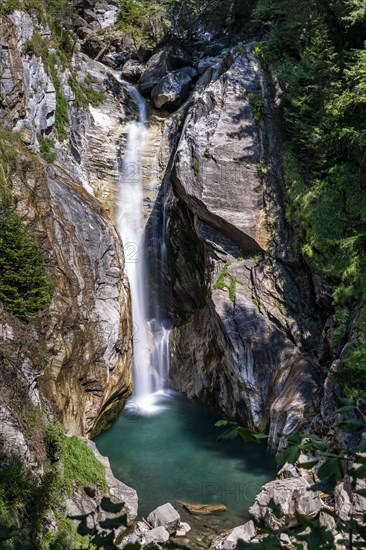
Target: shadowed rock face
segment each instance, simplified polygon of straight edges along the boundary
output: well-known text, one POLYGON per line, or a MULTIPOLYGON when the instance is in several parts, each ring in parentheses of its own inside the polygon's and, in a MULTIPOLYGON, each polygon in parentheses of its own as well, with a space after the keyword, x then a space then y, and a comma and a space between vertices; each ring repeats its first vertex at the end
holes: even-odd
POLYGON ((41 319, 28 329, 34 340, 43 342, 44 366, 32 363, 31 346, 29 350, 30 369, 38 369, 36 377, 41 397, 47 400, 55 416, 74 434, 91 435, 109 424, 121 409, 131 391, 131 330, 130 305, 128 284, 124 275, 124 258, 120 239, 112 224, 104 215, 101 206, 81 188, 68 179, 62 171, 51 167, 45 168, 36 157, 22 158, 24 177, 13 175, 13 193, 18 202, 18 210, 41 245, 45 255, 54 290, 52 303, 41 319))
POLYGON ((281 211, 281 180, 277 151, 280 141, 273 126, 274 108, 255 59, 249 54, 241 54, 207 70, 196 86, 194 105, 190 108, 178 147, 172 176, 174 191, 179 200, 173 199, 170 220, 172 295, 170 300, 178 325, 175 331, 171 375, 172 386, 192 397, 198 397, 220 406, 222 410, 259 431, 270 430, 270 446, 278 445, 278 431, 291 432, 303 428, 316 413, 321 382, 314 360, 309 359, 310 350, 318 349, 321 331, 317 309, 313 299, 311 277, 288 244, 291 239, 281 211), (269 101, 265 118, 259 125, 254 122, 248 93, 265 94, 269 101), (259 176, 257 165, 261 162, 265 168, 265 176, 259 176))

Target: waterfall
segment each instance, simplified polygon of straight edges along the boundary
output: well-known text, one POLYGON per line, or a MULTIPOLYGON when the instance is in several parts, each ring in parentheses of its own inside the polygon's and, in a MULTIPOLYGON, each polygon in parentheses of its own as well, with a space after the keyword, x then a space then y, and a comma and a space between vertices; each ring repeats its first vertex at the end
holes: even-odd
MULTIPOLYGON (((117 212, 117 223, 124 245, 126 269, 130 283, 131 293, 134 334, 133 339, 133 379, 134 387, 132 399, 135 407, 137 403, 142 412, 153 412, 157 409, 156 400, 157 394, 163 390, 167 380, 169 369, 169 338, 170 332, 158 316, 148 319, 149 287, 149 272, 145 259, 145 225, 143 217, 143 164, 145 148, 149 137, 146 103, 136 88, 127 83, 123 82, 139 110, 139 120, 131 122, 128 129, 127 140, 123 158, 119 158, 119 188, 117 212)), ((167 226, 166 211, 167 206, 165 202, 162 223, 162 233, 156 253, 166 262, 166 230, 167 226)))

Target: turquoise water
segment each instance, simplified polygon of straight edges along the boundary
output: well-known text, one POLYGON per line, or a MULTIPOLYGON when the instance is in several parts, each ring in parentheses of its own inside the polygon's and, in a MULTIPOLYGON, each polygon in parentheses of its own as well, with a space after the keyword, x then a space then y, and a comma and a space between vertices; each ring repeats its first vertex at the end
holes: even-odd
POLYGON ((139 515, 145 516, 156 507, 162 504, 179 500, 195 503, 214 504, 225 504, 227 508, 226 519, 233 525, 238 524, 246 518, 246 513, 263 484, 275 477, 274 461, 262 445, 250 444, 237 440, 217 442, 217 438, 223 430, 214 427, 214 423, 223 416, 219 412, 191 401, 174 392, 160 395, 152 414, 143 413, 138 404, 132 402, 124 413, 120 415, 112 428, 95 439, 98 448, 102 454, 108 456, 115 476, 138 491, 139 499, 139 515))

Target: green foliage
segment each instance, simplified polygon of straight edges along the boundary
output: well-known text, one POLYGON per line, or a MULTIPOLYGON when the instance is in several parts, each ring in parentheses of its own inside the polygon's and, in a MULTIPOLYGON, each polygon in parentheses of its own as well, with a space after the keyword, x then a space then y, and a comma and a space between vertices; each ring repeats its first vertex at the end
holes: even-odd
POLYGON ((55 144, 53 140, 49 138, 44 138, 41 136, 39 136, 40 146, 40 151, 41 155, 48 163, 52 163, 54 162, 56 158, 56 154, 54 150, 55 144))
POLYGON ((48 531, 43 538, 44 550, 51 550, 76 549, 84 549, 93 550, 97 548, 92 542, 91 536, 83 536, 78 533, 76 525, 71 519, 65 518, 59 518, 57 522, 57 532, 48 531))
POLYGON ((267 106, 267 102, 265 98, 258 93, 249 93, 248 96, 249 101, 251 105, 253 113, 253 117, 256 123, 259 123, 264 113, 267 106))
MULTIPOLYGON (((334 490, 338 482, 345 476, 350 487, 352 500, 366 495, 365 490, 360 487, 359 482, 365 479, 366 473, 365 445, 359 435, 366 430, 365 401, 342 398, 336 411, 337 415, 345 415, 345 419, 338 422, 338 430, 346 434, 355 434, 361 443, 353 445, 351 450, 344 443, 344 438, 331 439, 331 432, 324 440, 313 434, 304 433, 286 434, 280 434, 287 447, 276 456, 277 465, 281 467, 287 463, 295 465, 299 469, 314 470, 319 481, 310 487, 310 491, 319 491, 327 494, 330 502, 334 502, 334 490), (308 463, 303 461, 303 455, 312 457, 308 463)), ((318 517, 311 519, 296 513, 297 526, 293 529, 286 529, 286 533, 295 539, 294 547, 303 548, 304 541, 307 548, 312 549, 322 548, 331 550, 335 548, 334 535, 325 526, 320 524, 318 517)), ((358 538, 359 542, 355 543, 355 547, 365 548, 366 542, 366 531, 364 527, 366 516, 360 521, 356 521, 352 518, 344 520, 326 506, 321 511, 334 517, 337 527, 337 532, 345 533, 347 541, 358 538)), ((218 427, 224 426, 228 428, 219 439, 232 439, 238 436, 245 442, 259 441, 267 435, 252 433, 249 429, 240 427, 236 423, 229 420, 223 420, 216 423, 218 427)), ((278 532, 274 532, 264 522, 260 525, 261 541, 254 545, 250 543, 241 543, 238 548, 255 548, 267 550, 274 548, 281 548, 278 532)), ((274 515, 278 515, 277 506, 274 502, 270 504, 274 515)))
POLYGON ((334 347, 338 345, 345 338, 347 331, 348 324, 350 313, 347 308, 337 308, 336 313, 335 325, 331 332, 331 342, 334 347))
POLYGON ((212 157, 212 156, 209 149, 207 148, 206 147, 203 153, 203 157, 207 159, 211 159, 212 157))
POLYGON ((64 469, 64 482, 66 490, 71 493, 73 484, 82 485, 93 484, 106 491, 107 489, 105 477, 105 467, 96 458, 94 454, 85 442, 74 436, 65 439, 61 449, 61 458, 64 469))
POLYGON ((0 299, 7 310, 24 320, 27 316, 36 316, 51 300, 51 287, 42 253, 34 239, 29 235, 21 217, 16 213, 12 198, 7 185, 7 180, 11 172, 15 168, 17 161, 17 154, 14 145, 17 141, 17 137, 2 129, 0 133, 0 159, 1 163, 0 176, 0 299))
POLYGON ((62 91, 61 81, 58 75, 58 66, 59 62, 57 57, 55 54, 51 54, 50 59, 50 71, 52 79, 56 92, 56 100, 55 123, 55 128, 57 132, 60 141, 64 141, 67 136, 67 125, 69 121, 69 109, 68 102, 65 96, 62 91))
MULTIPOLYGON (((267 35, 262 47, 263 58, 268 64, 274 61, 283 89, 283 110, 289 144, 285 160, 286 212, 287 218, 296 225, 302 239, 302 251, 332 283, 337 322, 331 336, 333 344, 341 341, 346 332, 349 320, 346 312, 352 310, 359 302, 363 308, 366 301, 366 50, 365 42, 366 8, 363 0, 336 1, 309 0, 299 10, 297 0, 259 0, 252 14, 252 28, 267 35)), ((342 358, 343 366, 337 375, 344 382, 348 376, 348 385, 359 391, 364 378, 366 347, 362 330, 358 328, 358 346, 351 347, 342 358)))
POLYGON ((230 30, 235 32, 244 30, 245 18, 248 14, 253 0, 186 0, 182 2, 178 0, 162 0, 158 1, 142 0, 120 0, 119 26, 124 32, 133 38, 136 44, 150 51, 159 44, 168 41, 173 35, 188 38, 203 23, 205 27, 217 33, 230 30))
POLYGON ((90 104, 95 107, 99 105, 105 101, 107 97, 106 93, 99 92, 94 89, 90 86, 90 82, 86 80, 84 84, 78 83, 76 76, 72 73, 69 78, 69 84, 75 95, 75 106, 78 108, 86 107, 90 104))
POLYGON ((195 174, 195 176, 198 176, 200 168, 200 165, 198 160, 196 158, 192 163, 192 168, 195 174))
POLYGON ((264 167, 262 162, 260 162, 256 164, 257 173, 260 178, 262 178, 264 175, 264 167))
POLYGON ((14 210, 7 207, 7 199, 0 190, 0 299, 6 308, 20 318, 24 319, 28 316, 36 316, 51 300, 51 287, 42 254, 35 241, 29 236, 22 220, 14 210))
POLYGON ((219 276, 213 287, 216 290, 222 290, 226 288, 228 289, 229 293, 230 300, 235 304, 237 285, 240 282, 230 274, 229 268, 232 263, 233 262, 229 261, 225 263, 224 267, 219 276))
POLYGON ((0 9, 0 16, 5 15, 12 12, 20 7, 20 0, 6 0, 1 4, 0 9))

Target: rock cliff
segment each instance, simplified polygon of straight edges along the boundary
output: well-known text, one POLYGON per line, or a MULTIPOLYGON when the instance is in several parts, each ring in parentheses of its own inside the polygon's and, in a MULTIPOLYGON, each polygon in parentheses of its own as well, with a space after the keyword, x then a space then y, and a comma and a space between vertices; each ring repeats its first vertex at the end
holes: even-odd
POLYGON ((280 159, 281 137, 273 122, 277 117, 275 100, 266 79, 248 45, 244 45, 212 61, 196 85, 177 150, 172 174, 173 198, 170 219, 172 286, 170 305, 177 321, 174 338, 171 377, 173 387, 188 394, 217 404, 228 414, 260 431, 270 430, 271 444, 276 447, 278 431, 290 433, 304 427, 316 413, 321 384, 317 362, 321 349, 320 318, 314 298, 311 273, 295 254, 293 238, 285 222, 282 208, 280 159), (254 102, 257 97, 265 98, 263 113, 256 115, 254 102))

